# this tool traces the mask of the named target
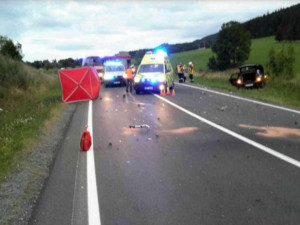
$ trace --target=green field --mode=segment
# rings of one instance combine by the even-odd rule
[[[261,38],[252,40],[251,51],[249,58],[245,63],[249,63],[262,64],[265,69],[268,59],[268,54],[271,48],[278,49],[289,46],[293,46],[295,51],[296,61],[295,59],[294,70],[297,75],[300,76],[300,42],[291,42],[293,43],[285,42],[277,42],[272,35],[272,37]],[[187,65],[189,61],[192,61],[195,67],[195,71],[198,72],[205,70],[207,70],[207,66],[208,60],[213,54],[211,49],[198,49],[200,50],[195,50],[177,53],[171,54],[170,57],[173,67],[175,68],[177,64],[181,62]]]
[[[268,69],[266,67],[268,60],[268,54],[271,48],[278,49],[289,46],[293,46],[295,51],[295,57],[294,70],[296,77],[289,80],[282,78],[274,78],[270,73],[266,86],[262,89],[238,89],[230,84],[228,80],[231,74],[238,71],[237,69],[231,69],[221,72],[211,72],[207,71],[207,64],[208,60],[213,54],[211,49],[203,49],[184,52],[172,54],[170,57],[174,68],[176,68],[177,63],[181,62],[187,65],[189,61],[192,61],[195,67],[195,82],[202,85],[213,88],[233,92],[239,95],[253,98],[285,106],[300,107],[300,42],[279,42],[275,41],[274,37],[269,37],[265,38],[255,39],[252,41],[250,57],[245,63],[249,63],[262,64],[268,74]]]
[[[190,61],[192,62],[195,67],[195,71],[200,71],[207,70],[207,64],[208,60],[213,54],[211,50],[212,49],[200,49],[198,50],[194,50],[183,52],[172,54],[171,53],[170,58],[173,68],[176,68],[176,65],[180,63],[181,62],[187,66]]]

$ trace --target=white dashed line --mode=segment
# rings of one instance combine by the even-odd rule
[[[237,133],[219,125],[200,116],[176,104],[158,95],[154,94],[154,96],[171,105],[178,109],[195,118],[205,123],[234,137],[255,147],[265,152],[278,158],[295,166],[299,168],[300,168],[300,162],[294,159],[276,151],[270,148],[256,142]]]
[[[294,113],[299,114],[300,114],[300,111],[284,107],[272,104],[259,101],[246,98],[241,97],[234,95],[221,92],[199,87],[185,84],[180,83],[176,83],[176,85],[180,85],[183,86],[200,90],[210,92],[216,94],[241,100],[266,106],[278,109],[283,110]]]

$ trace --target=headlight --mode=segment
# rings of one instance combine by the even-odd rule
[[[140,78],[139,77],[135,77],[134,80],[135,83],[139,83],[140,82]]]
[[[262,80],[263,79],[259,76],[257,77],[256,78],[256,82],[261,82]]]
[[[99,78],[100,77],[103,77],[103,73],[98,73]]]
[[[240,79],[238,79],[237,82],[237,84],[242,84],[242,80]]]
[[[112,76],[110,75],[105,74],[104,76],[104,80],[108,80],[112,79]]]
[[[125,74],[127,73],[123,74],[123,78],[127,79],[125,78],[127,78],[127,74]]]
[[[160,75],[158,78],[159,82],[164,82],[165,80],[165,76],[164,75]]]

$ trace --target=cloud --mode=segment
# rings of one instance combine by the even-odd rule
[[[174,1],[109,1],[58,1],[54,0],[40,1],[16,1],[2,0],[0,4],[0,34],[5,35],[22,44],[25,59],[30,61],[42,59],[58,59],[70,57],[77,58],[91,54],[101,56],[114,54],[122,50],[126,51],[154,47],[164,43],[180,43],[194,40],[218,32],[223,23],[232,20],[243,22],[268,12],[297,3],[297,1],[247,1],[190,1],[186,2]]]

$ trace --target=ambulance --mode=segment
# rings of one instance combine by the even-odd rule
[[[169,88],[171,91],[174,87],[174,72],[171,64],[166,52],[160,49],[155,52],[148,51],[144,56],[134,78],[134,88],[137,94],[143,91],[158,93],[162,90]]]

